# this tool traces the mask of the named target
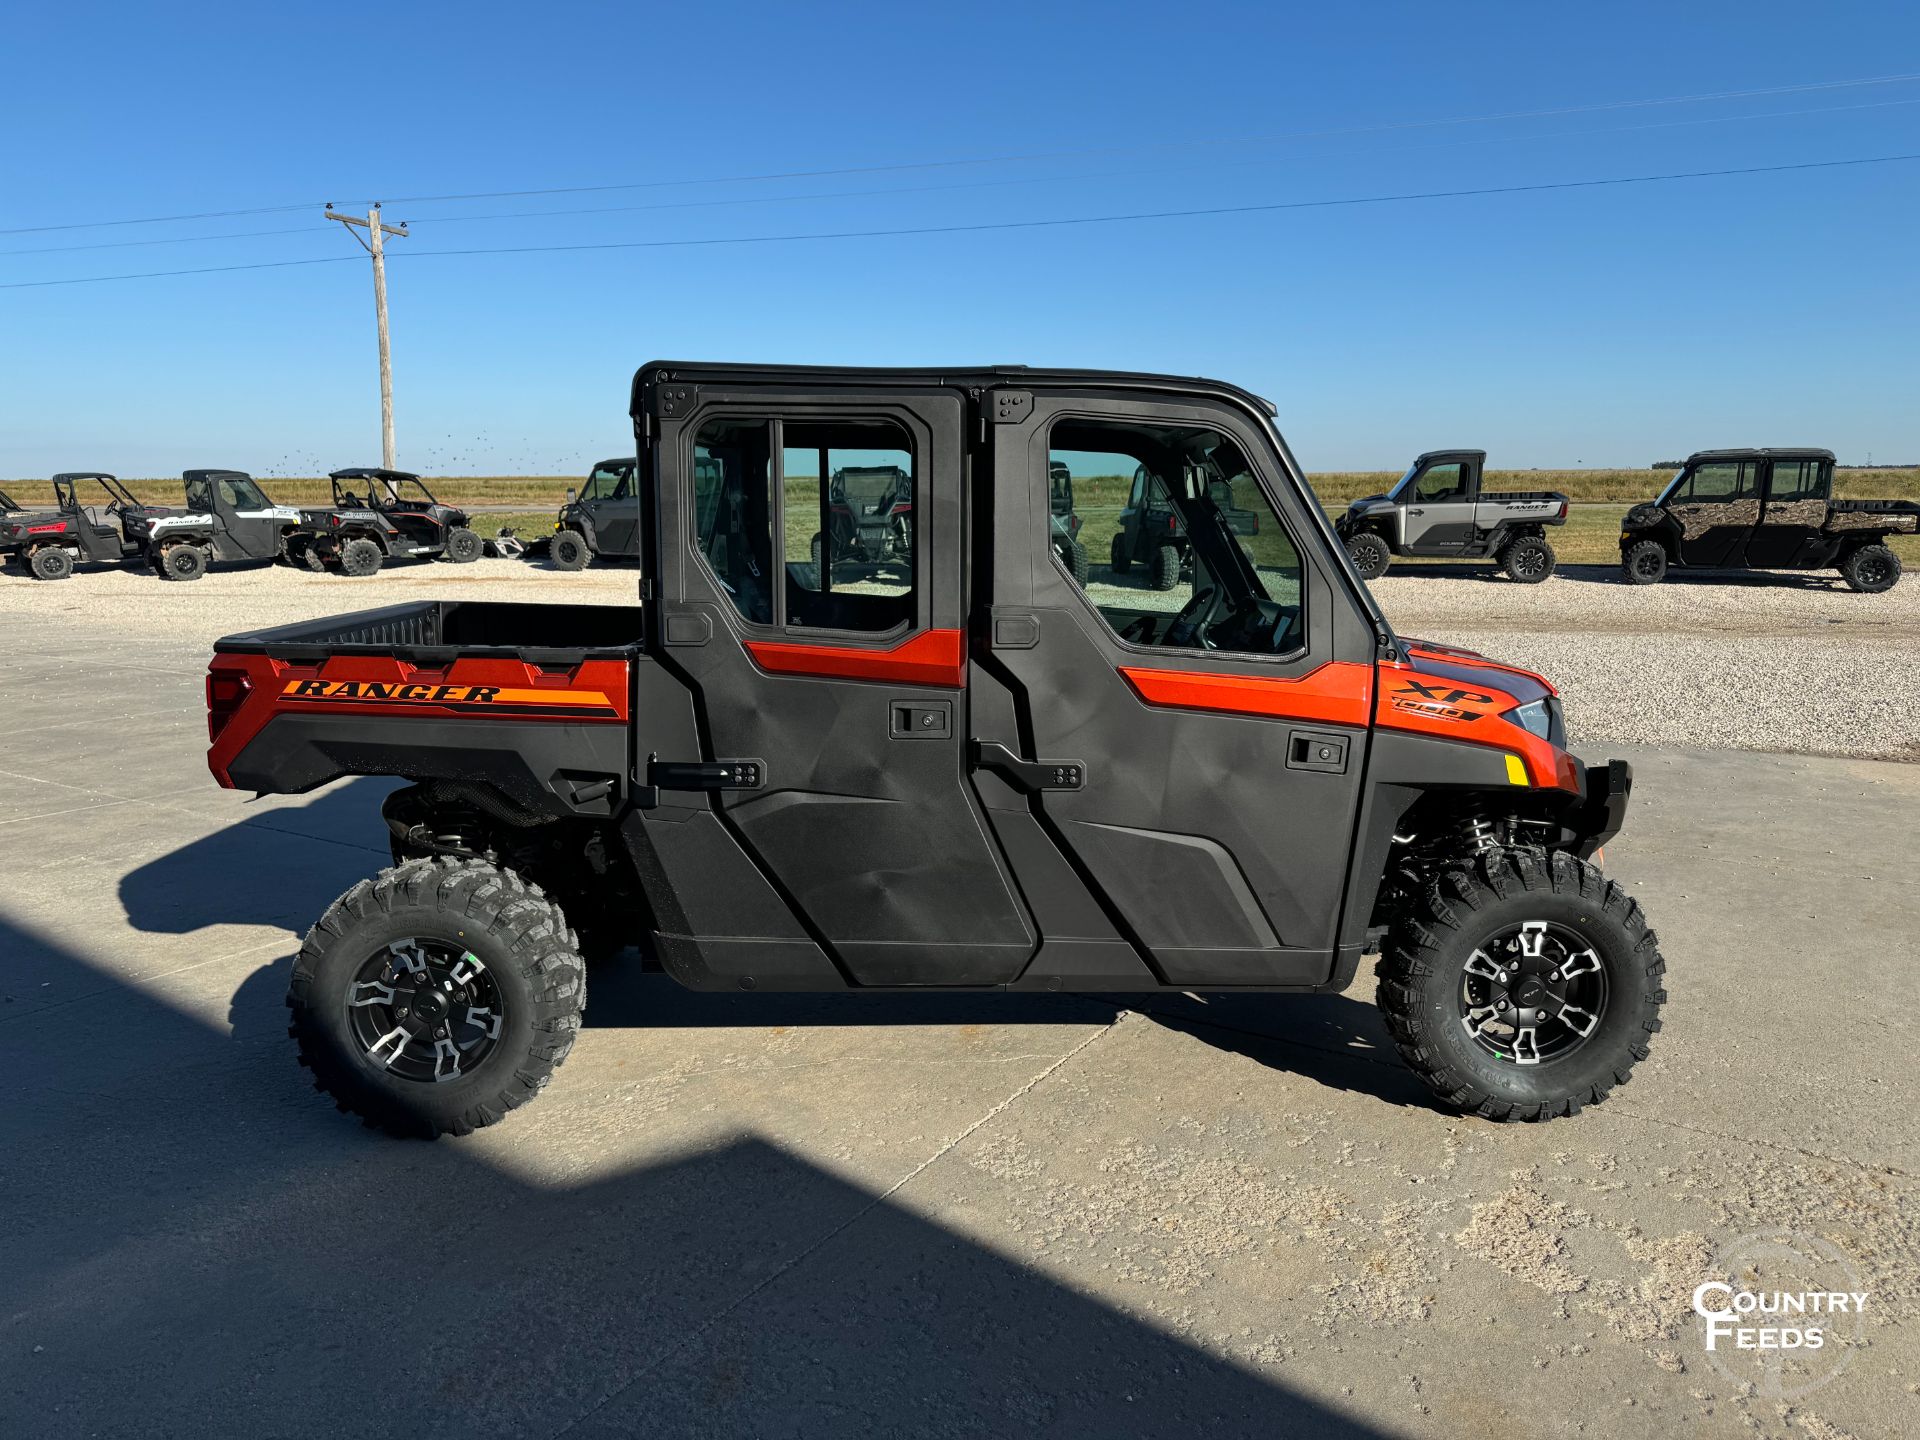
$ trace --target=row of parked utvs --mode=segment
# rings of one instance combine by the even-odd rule
[[[277,561],[354,576],[373,575],[389,559],[443,559],[463,564],[480,558],[488,544],[471,528],[466,511],[440,503],[416,474],[373,468],[333,471],[331,505],[295,508],[276,504],[252,477],[241,471],[201,469],[184,472],[181,505],[147,505],[115,476],[101,472],[66,472],[52,478],[53,508],[31,509],[0,493],[0,558],[43,580],[63,579],[79,565],[145,565],[169,580],[197,580],[214,561]]]

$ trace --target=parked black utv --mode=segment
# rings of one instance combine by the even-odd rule
[[[638,560],[639,552],[640,499],[633,482],[636,461],[631,457],[607,459],[596,464],[580,492],[570,490],[557,518],[555,530],[546,548],[556,569],[578,572],[598,557]]]
[[[1076,582],[1084,589],[1090,576],[1090,560],[1085,546],[1079,538],[1083,522],[1075,510],[1071,471],[1064,462],[1051,461],[1049,465],[1050,515],[1050,532],[1053,549]]]
[[[64,472],[52,478],[56,506],[51,510],[29,510],[0,495],[6,502],[0,517],[0,558],[22,564],[34,578],[46,580],[66,578],[78,564],[119,564],[137,552],[125,528],[129,516],[143,512],[139,500],[114,476],[100,472]]]
[[[301,508],[299,529],[288,540],[288,560],[316,571],[332,569],[351,577],[374,575],[386,560],[396,558],[446,559],[454,563],[470,563],[483,555],[484,542],[470,527],[468,511],[440,503],[417,474],[376,468],[357,467],[330,472],[333,506]]]
[[[1127,575],[1136,563],[1146,568],[1154,590],[1172,591],[1182,578],[1192,574],[1191,547],[1179,513],[1168,498],[1162,481],[1143,466],[1136,470],[1127,502],[1120,515],[1119,528],[1110,545],[1110,565],[1114,576]],[[1237,506],[1231,482],[1215,479],[1210,497],[1231,533],[1244,536],[1258,533],[1258,513]]]
[[[202,577],[213,561],[277,561],[285,558],[288,538],[299,523],[299,511],[276,505],[249,474],[234,470],[200,469],[183,472],[185,508],[151,507],[121,513],[122,525],[129,545],[142,551],[156,572],[169,581],[191,581]]]

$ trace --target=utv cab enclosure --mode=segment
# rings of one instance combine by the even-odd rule
[[[287,559],[317,571],[331,568],[355,577],[371,575],[389,558],[444,558],[454,563],[469,563],[480,558],[485,544],[471,526],[467,511],[440,503],[416,473],[358,466],[330,473],[333,507],[301,509],[299,529],[288,538]]]
[[[373,1123],[403,1133],[467,1132],[533,1097],[569,1050],[584,1003],[583,954],[636,946],[682,984],[704,990],[1341,991],[1379,948],[1379,999],[1403,1056],[1445,1102],[1497,1119],[1548,1119],[1603,1099],[1645,1053],[1663,1000],[1661,959],[1636,903],[1594,867],[1602,844],[1620,829],[1631,781],[1624,761],[1587,766],[1569,754],[1555,689],[1528,671],[1395,635],[1353,571],[1262,401],[1228,384],[1150,375],[1024,369],[836,370],[652,363],[632,387],[643,532],[638,604],[605,606],[426,602],[232,636],[218,642],[208,678],[210,768],[223,786],[298,794],[351,774],[407,779],[384,806],[395,865],[351,889],[316,922],[291,972],[292,1031],[319,1087]],[[1177,594],[1082,589],[1054,548],[1052,462],[1088,453],[1141,466],[1162,489],[1192,554]],[[814,564],[811,544],[835,504],[834,475],[897,466],[917,520],[878,576]]]
[[[66,578],[77,564],[118,564],[138,552],[127,531],[128,518],[143,513],[140,501],[114,476],[101,472],[61,472],[50,479],[56,500],[53,510],[34,511],[15,505],[9,498],[0,510],[0,557],[23,564],[34,578],[46,580]]]
[[[1891,534],[1914,534],[1920,527],[1920,502],[1886,500],[1833,500],[1834,455],[1830,450],[1773,448],[1702,451],[1692,455],[1654,501],[1634,506],[1623,519],[1620,540],[1622,571],[1629,584],[1651,584],[1660,580],[1671,566],[1710,570],[1770,569],[1801,570],[1836,568],[1850,589],[1871,594],[1892,588],[1901,574],[1901,560],[1885,542]]]
[[[300,511],[276,505],[249,474],[232,470],[199,469],[183,472],[185,509],[155,508],[125,518],[128,539],[143,549],[154,569],[168,580],[189,581],[200,578],[213,561],[277,561],[285,558],[288,538],[299,524]]]
[[[1485,451],[1462,449],[1422,453],[1390,492],[1354,501],[1334,525],[1358,572],[1369,581],[1385,573],[1393,556],[1492,559],[1516,582],[1537,583],[1552,575],[1557,558],[1544,533],[1544,526],[1565,524],[1569,497],[1556,492],[1487,492],[1483,485]]]
[[[638,559],[640,554],[640,503],[635,481],[636,462],[632,457],[614,458],[596,463],[579,493],[569,491],[566,504],[560,510],[548,550],[555,568],[573,571],[583,569],[595,558]]]

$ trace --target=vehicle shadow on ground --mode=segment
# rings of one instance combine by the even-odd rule
[[[586,1026],[610,1029],[696,1029],[724,1027],[1039,1025],[1103,1024],[1130,1009],[1204,1043],[1335,1089],[1363,1093],[1399,1105],[1429,1105],[1426,1093],[1400,1064],[1374,1006],[1344,995],[1168,994],[1083,995],[990,991],[755,993],[692,991],[644,965],[637,950],[591,970]],[[379,807],[394,782],[358,779],[328,788],[306,804],[264,810],[132,871],[121,881],[120,896],[132,925],[150,933],[187,934],[214,925],[265,926],[286,931],[285,950],[250,976],[234,995],[229,1019],[238,1037],[279,1041],[285,1034],[284,998],[292,957],[308,928],[338,895],[387,864]]]
[[[1670,569],[1656,587],[1633,587],[1628,584],[1617,565],[1567,564],[1560,564],[1547,583],[1563,579],[1580,583],[1655,590],[1666,586],[1700,586],[1819,591],[1843,591],[1848,588],[1837,573],[1816,571],[1802,572]],[[1490,582],[1525,590],[1496,566],[1481,562],[1396,562],[1380,579],[1404,579]]]
[[[332,1436],[349,1413],[359,1434],[1154,1434],[1373,1436],[1382,1432],[1053,1280],[748,1131],[627,1168],[595,1169],[595,1159],[636,1145],[608,1112],[562,1111],[546,1167],[590,1176],[582,1184],[526,1178],[541,1163],[494,1133],[469,1142],[401,1143],[363,1130],[307,1092],[284,1047],[205,1023],[0,916],[0,953],[23,956],[83,998],[87,1044],[72,1043],[79,1012],[54,1026],[0,1013],[0,1152],[8,1156],[7,1312],[0,1324],[19,1360],[0,1394],[0,1433],[54,1436],[112,1433]],[[976,1193],[969,1211],[989,1228],[1023,1204],[1018,1184]],[[541,1125],[537,1112],[506,1121],[507,1130]]]

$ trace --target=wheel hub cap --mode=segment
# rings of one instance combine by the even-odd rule
[[[1464,968],[1459,1002],[1461,1026],[1474,1043],[1508,1064],[1533,1065],[1560,1058],[1578,1049],[1597,1029],[1606,1004],[1606,974],[1597,954],[1578,933],[1546,921],[1527,921],[1496,933],[1470,956]]]

